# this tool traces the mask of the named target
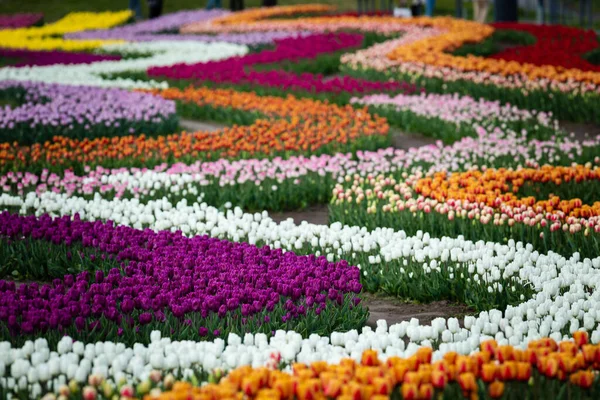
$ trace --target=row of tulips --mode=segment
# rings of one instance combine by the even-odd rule
[[[6,106],[0,118],[0,140],[4,142],[15,142],[24,145],[47,141],[58,135],[81,140],[88,138],[119,136],[143,132],[147,134],[172,133],[178,126],[175,103],[153,95],[119,89],[51,84],[32,82],[2,81],[0,85],[0,97],[16,99],[22,104],[12,108]]]
[[[534,250],[532,245],[510,240],[505,244],[480,241],[475,243],[462,238],[433,238],[427,233],[419,232],[414,236],[407,236],[406,232],[380,228],[372,231],[357,226],[296,224],[291,221],[275,224],[266,214],[245,214],[239,209],[222,211],[198,202],[189,205],[185,200],[174,205],[165,199],[141,203],[137,200],[106,200],[97,194],[93,200],[47,192],[39,196],[31,193],[24,198],[3,195],[0,199],[5,207],[25,213],[72,216],[78,213],[83,220],[98,221],[111,220],[120,225],[134,226],[140,229],[180,231],[189,236],[207,234],[214,237],[290,250],[297,254],[325,255],[328,261],[345,260],[361,269],[361,283],[367,291],[392,295],[426,302],[443,299],[466,303],[480,312],[477,316],[466,318],[464,326],[442,319],[430,326],[419,325],[418,321],[406,332],[411,342],[433,344],[443,352],[450,350],[469,353],[482,337],[493,337],[501,343],[519,345],[547,335],[558,341],[566,334],[583,328],[597,338],[600,318],[596,294],[600,258],[582,259],[578,252],[567,258],[551,251],[544,255]]]
[[[243,243],[239,244],[203,236],[187,238],[179,232],[156,232],[115,226],[111,223],[85,222],[77,218],[24,217],[3,212],[0,216],[0,232],[3,238],[0,253],[15,255],[2,267],[22,276],[36,276],[45,280],[55,278],[51,284],[24,284],[17,286],[14,282],[0,281],[0,329],[4,338],[13,338],[16,344],[42,335],[55,344],[65,333],[79,340],[117,340],[132,344],[137,341],[148,341],[151,330],[159,330],[173,338],[192,339],[225,335],[229,332],[269,332],[279,329],[294,329],[305,335],[312,333],[328,334],[333,330],[345,330],[362,326],[367,314],[356,294],[361,292],[360,271],[344,262],[330,263],[325,257],[297,256],[293,253]],[[70,270],[75,270],[76,274],[61,275]],[[82,272],[73,263],[81,265]]]
[[[171,390],[161,393],[160,389],[146,395],[144,399],[171,399],[189,397],[204,399],[234,399],[242,397],[256,399],[296,399],[305,400],[319,398],[352,399],[384,399],[401,397],[406,400],[441,398],[499,398],[516,396],[520,398],[539,397],[567,398],[574,396],[593,399],[600,387],[598,372],[600,365],[600,352],[597,346],[587,344],[586,332],[575,332],[574,340],[558,344],[550,339],[543,339],[530,343],[526,350],[515,349],[510,346],[500,346],[493,340],[482,342],[479,351],[468,356],[460,356],[454,353],[447,353],[442,360],[433,361],[431,348],[425,347],[421,348],[410,358],[391,357],[381,361],[376,351],[368,350],[363,353],[360,362],[350,359],[341,360],[339,364],[329,364],[325,362],[314,362],[310,364],[293,364],[290,372],[283,372],[265,367],[261,368],[242,367],[232,371],[218,382],[199,387],[183,382],[175,383]]]
[[[152,138],[137,136],[106,137],[80,140],[61,136],[44,143],[24,146],[12,143],[1,143],[0,160],[5,169],[19,168],[30,171],[41,170],[50,164],[55,169],[77,168],[81,170],[84,165],[127,166],[135,165],[146,166],[165,162],[192,161],[224,157],[233,158],[250,158],[260,156],[281,156],[288,157],[293,154],[310,152],[314,154],[362,149],[375,149],[386,145],[389,140],[387,124],[383,118],[371,115],[363,109],[355,109],[350,106],[342,107],[308,99],[272,97],[262,97],[249,93],[220,89],[190,88],[184,91],[173,89],[154,92],[168,99],[181,100],[186,108],[186,115],[202,116],[219,114],[223,116],[232,116],[231,109],[238,110],[245,120],[264,116],[249,126],[235,126],[212,133],[206,132],[182,133]]]
[[[43,14],[39,13],[19,13],[15,14],[8,14],[0,15],[0,29],[13,29],[31,26],[40,22],[43,20]]]
[[[455,141],[465,136],[475,136],[479,125],[487,130],[492,130],[496,127],[518,131],[526,130],[529,138],[546,139],[555,134],[559,129],[558,121],[554,120],[551,113],[522,110],[508,104],[503,105],[499,102],[487,101],[483,99],[477,100],[469,96],[460,96],[456,94],[423,94],[419,96],[413,96],[402,94],[391,96],[384,94],[369,95],[361,98],[353,98],[350,103],[370,106],[371,111],[385,117],[391,125],[400,126],[404,131],[415,132],[440,139],[447,143]]]
[[[592,30],[587,30],[559,25],[540,25],[517,23],[498,23],[491,25],[496,29],[506,29],[527,32],[536,38],[535,44],[524,47],[520,46],[504,50],[491,56],[491,58],[524,63],[529,63],[539,66],[550,65],[556,67],[568,69],[578,69],[584,71],[600,71],[600,66],[594,65],[582,57],[587,53],[596,49],[600,46],[596,33]]]
[[[88,40],[92,39],[101,40],[124,40],[129,42],[142,41],[184,41],[225,42],[249,45],[269,44],[276,40],[308,33],[298,32],[284,32],[274,31],[249,34],[230,34],[202,35],[169,33],[177,30],[183,25],[194,22],[205,21],[229,14],[223,10],[191,10],[170,13],[157,18],[102,30],[92,30],[76,32],[65,35],[68,39]]]
[[[128,10],[126,11],[93,13],[91,12],[74,12],[67,15],[58,21],[39,27],[0,30],[0,42],[4,48],[14,48],[34,50],[58,50],[75,51],[90,50],[101,46],[106,41],[94,40],[73,40],[63,39],[62,35],[72,32],[90,29],[99,29],[106,28],[125,23],[132,17],[132,12]]]
[[[77,174],[70,171],[55,173],[45,169],[39,174],[28,172],[10,172],[0,177],[0,186],[5,193],[23,196],[32,191],[41,194],[47,191],[91,198],[98,192],[105,198],[137,198],[143,201],[165,198],[175,202],[185,199],[193,203],[201,193],[209,204],[220,205],[230,202],[247,210],[291,210],[328,202],[337,180],[356,173],[365,178],[368,174],[392,176],[397,179],[406,179],[409,173],[431,174],[441,171],[461,171],[479,165],[515,168],[523,164],[533,168],[548,163],[563,165],[593,159],[600,144],[598,140],[581,143],[564,137],[562,142],[553,139],[546,141],[528,141],[525,135],[519,136],[510,132],[488,132],[481,130],[478,138],[465,138],[449,146],[428,146],[407,151],[388,148],[376,152],[360,151],[355,154],[325,154],[318,156],[292,156],[288,158],[227,160],[197,161],[190,164],[178,163],[171,165],[162,163],[153,168],[141,167],[111,169],[102,167],[80,169]]]
[[[249,126],[234,126],[214,133],[204,132],[189,133],[185,132],[153,138],[138,136],[105,137],[79,140],[61,136],[40,144],[21,146],[15,143],[1,143],[0,160],[5,169],[19,168],[30,171],[41,170],[49,165],[54,169],[74,168],[81,170],[84,165],[129,166],[145,166],[177,161],[190,162],[200,159],[210,159],[222,157],[237,158],[249,158],[259,156],[289,155],[308,152],[319,154],[327,152],[352,151],[363,148],[372,150],[386,145],[388,141],[388,127],[383,118],[372,116],[363,110],[350,107],[341,107],[313,100],[275,97],[260,97],[253,94],[219,89],[191,88],[185,91],[171,89],[159,92],[164,98],[186,101],[188,109],[187,115],[203,116],[219,114],[224,117],[233,115],[229,108],[238,109],[245,120],[263,115],[269,119],[260,119]]]
[[[595,257],[600,243],[599,198],[590,195],[598,185],[597,167],[579,165],[571,167],[558,167],[544,166],[540,169],[494,170],[459,172],[447,176],[444,172],[429,176],[418,173],[404,176],[399,179],[384,175],[348,176],[345,183],[336,185],[333,191],[332,210],[331,218],[346,223],[374,228],[379,226],[402,227],[410,233],[422,230],[436,236],[461,234],[468,238],[502,242],[515,237],[522,238],[540,251],[551,250],[568,255],[578,252],[587,257]],[[520,187],[527,182],[540,185],[531,187],[527,196],[518,197]],[[580,194],[586,191],[588,204],[571,194],[578,188],[574,185],[580,185]],[[557,186],[573,181],[566,190],[558,192],[567,198],[561,198],[557,193]]]
[[[14,60],[9,64],[14,67],[33,66],[40,66],[58,64],[88,64],[101,61],[113,60],[118,60],[122,57],[118,55],[80,53],[60,51],[36,51],[17,49],[0,49],[0,57]]]
[[[29,81],[75,85],[132,88],[168,88],[167,82],[145,81],[119,78],[111,79],[112,75],[130,71],[145,72],[147,68],[157,66],[166,66],[182,62],[186,60],[190,62],[204,62],[225,59],[229,57],[242,55],[248,52],[248,46],[221,42],[210,43],[190,41],[154,41],[152,42],[137,42],[113,44],[105,44],[100,47],[102,51],[126,55],[131,54],[141,55],[141,57],[120,59],[122,60],[96,62],[89,64],[66,65],[62,62],[49,65],[25,67],[6,67],[0,69],[0,80],[10,80]]]
[[[328,99],[348,102],[349,94],[356,93],[389,91],[394,92],[413,93],[418,89],[414,86],[400,82],[374,82],[348,77],[327,78],[320,75],[306,72],[298,74],[282,70],[280,65],[283,61],[287,64],[299,61],[310,62],[311,64],[320,63],[326,68],[337,63],[332,61],[330,54],[338,51],[363,45],[368,41],[378,41],[378,37],[366,36],[354,33],[325,33],[278,40],[274,49],[266,49],[261,52],[221,61],[194,64],[186,63],[148,69],[148,76],[155,79],[164,78],[175,80],[199,81],[208,84],[243,86],[251,89],[258,87],[263,90],[273,89],[277,91],[310,93],[318,95],[326,94]],[[270,68],[266,71],[254,69],[260,67],[265,67],[265,63]],[[324,61],[318,61],[322,56],[326,56]]]
[[[315,335],[302,341],[303,351],[292,357],[298,334],[279,331],[269,339],[263,334],[239,336],[230,333],[226,345],[220,338],[213,342],[172,342],[153,331],[150,346],[138,344],[132,349],[120,343],[104,342],[86,344],[64,337],[52,352],[43,338],[26,344],[21,348],[4,347],[7,355],[16,355],[5,360],[11,372],[0,379],[0,392],[21,398],[31,395],[49,400],[72,398],[89,400],[113,398],[115,394],[125,398],[167,399],[180,398],[224,399],[230,397],[281,399],[326,397],[345,399],[394,398],[401,394],[406,399],[455,398],[469,397],[496,398],[509,398],[519,393],[519,398],[541,398],[558,389],[559,398],[577,395],[581,398],[593,398],[598,389],[597,373],[599,358],[598,344],[589,344],[587,333],[577,330],[569,340],[559,342],[546,338],[531,342],[525,349],[500,344],[493,340],[483,341],[473,353],[467,356],[451,352],[441,355],[427,347],[415,347],[407,354],[391,354],[374,344],[349,356],[343,353],[336,358],[319,356],[306,360],[307,349],[327,348],[329,338]],[[380,325],[376,333],[368,331],[352,337],[381,336],[388,328]],[[391,337],[397,338],[395,326],[390,328]]]

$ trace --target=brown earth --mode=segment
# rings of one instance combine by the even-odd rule
[[[408,301],[404,301],[393,297],[376,295],[365,293],[360,296],[363,298],[362,304],[366,306],[369,310],[370,314],[366,325],[375,328],[377,320],[383,319],[387,321],[388,326],[405,321],[409,321],[414,318],[418,319],[421,325],[429,325],[433,319],[440,317],[446,318],[455,317],[461,319],[465,316],[473,313],[474,311],[465,305],[446,301],[445,300],[432,302],[427,304],[421,304]]]

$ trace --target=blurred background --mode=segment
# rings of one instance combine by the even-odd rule
[[[0,13],[35,12],[42,12],[45,16],[45,22],[52,22],[72,11],[96,11],[119,10],[128,8],[128,0],[0,0]],[[589,28],[600,29],[600,0],[544,0],[544,22],[549,23],[556,23]],[[465,18],[473,19],[473,5],[472,0],[437,0],[434,13],[438,15],[454,15],[460,14]],[[516,1],[518,5],[518,16],[520,21],[529,22],[537,22],[540,16],[539,0],[495,0],[499,7]],[[335,5],[339,10],[358,10],[359,0],[281,0],[276,4],[283,5],[315,3]],[[195,9],[205,7],[208,0],[163,0],[163,13],[171,12],[184,9]],[[389,10],[394,7],[408,6],[420,0],[363,0],[363,6],[370,10]],[[256,7],[261,5],[261,0],[244,0],[245,7]],[[144,15],[148,15],[147,1],[142,0],[142,4]],[[494,20],[494,4],[487,18],[490,22]],[[223,0],[223,8],[229,8],[229,0]]]

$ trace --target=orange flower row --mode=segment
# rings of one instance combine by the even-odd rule
[[[303,5],[297,5],[283,6],[264,8],[253,8],[239,12],[229,14],[223,17],[217,18],[210,21],[211,24],[224,24],[222,25],[245,23],[256,21],[277,16],[290,16],[296,14],[313,13],[326,12],[335,10],[335,7],[326,5],[316,4],[307,4]]]
[[[350,106],[342,107],[308,99],[297,99],[291,96],[284,98],[270,96],[262,97],[252,93],[223,89],[198,88],[185,90],[169,89],[158,93],[166,98],[192,102],[202,106],[260,112],[269,118],[260,120],[249,126],[235,126],[215,132],[181,133],[157,137],[135,136],[89,139],[72,139],[65,137],[56,137],[51,141],[30,146],[21,146],[16,143],[0,143],[0,168],[22,169],[41,163],[44,167],[61,166],[68,167],[78,164],[101,164],[107,166],[125,165],[135,163],[144,164],[153,159],[161,162],[188,161],[226,157],[245,157],[266,156],[291,152],[314,152],[325,146],[334,146],[333,150],[343,150],[354,141],[361,138],[387,135],[389,128],[385,119],[371,115],[364,109],[356,110]]]
[[[510,75],[520,75],[532,80],[547,79],[560,82],[573,81],[600,84],[600,73],[549,65],[539,66],[531,64],[499,59],[491,59],[470,55],[466,57],[456,56],[448,53],[466,43],[476,43],[482,41],[493,33],[494,27],[470,21],[445,17],[437,18],[424,17],[408,19],[400,19],[388,17],[352,17],[340,18],[322,17],[291,19],[264,19],[273,16],[294,14],[293,8],[283,7],[265,10],[250,11],[239,16],[235,14],[221,18],[215,22],[191,24],[183,28],[182,32],[256,31],[274,29],[312,29],[319,30],[325,27],[329,29],[346,28],[350,22],[358,22],[367,30],[371,30],[373,25],[385,26],[386,31],[401,31],[404,24],[412,24],[440,28],[443,33],[400,46],[387,55],[390,59],[402,62],[452,68],[463,71],[481,71],[505,76]],[[315,5],[306,5],[307,10],[311,10]],[[295,13],[304,11],[298,9]]]
[[[385,362],[380,361],[375,350],[364,351],[360,364],[351,359],[344,359],[337,365],[330,365],[323,361],[307,364],[293,364],[291,374],[266,368],[253,368],[246,366],[234,370],[217,384],[196,387],[180,381],[168,392],[147,399],[173,400],[186,399],[208,400],[219,399],[323,399],[327,398],[348,399],[387,399],[399,385],[403,399],[432,399],[436,393],[441,393],[452,383],[457,383],[465,397],[477,398],[479,380],[486,384],[489,395],[493,398],[502,397],[506,382],[529,382],[535,370],[546,379],[569,380],[572,384],[588,390],[596,379],[600,365],[600,346],[588,344],[587,332],[578,331],[573,334],[574,341],[557,343],[550,338],[531,342],[526,350],[520,350],[508,345],[499,346],[495,340],[481,342],[480,351],[468,356],[462,356],[452,352],[446,353],[442,359],[432,363],[432,348],[422,347],[411,357],[404,359],[397,357],[388,358]]]
[[[423,178],[417,181],[414,187],[416,192],[427,198],[431,198],[441,202],[451,199],[458,200],[465,200],[471,203],[483,203],[490,207],[508,206],[513,208],[526,207],[531,207],[539,212],[552,213],[561,212],[568,216],[581,217],[587,218],[600,215],[600,202],[589,205],[582,204],[581,199],[562,199],[555,195],[546,200],[538,200],[531,196],[518,198],[517,193],[526,181],[542,183],[552,183],[556,185],[573,181],[578,183],[586,181],[600,180],[600,168],[580,165],[568,167],[546,165],[537,169],[521,169],[517,170],[497,169],[488,169],[484,171],[473,171],[452,173],[449,177],[445,172],[436,173],[433,177]]]

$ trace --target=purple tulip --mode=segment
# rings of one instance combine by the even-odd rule
[[[16,14],[4,15],[0,15],[0,29],[11,29],[27,27],[35,24],[39,22],[43,19],[43,14],[39,13],[18,13]]]

